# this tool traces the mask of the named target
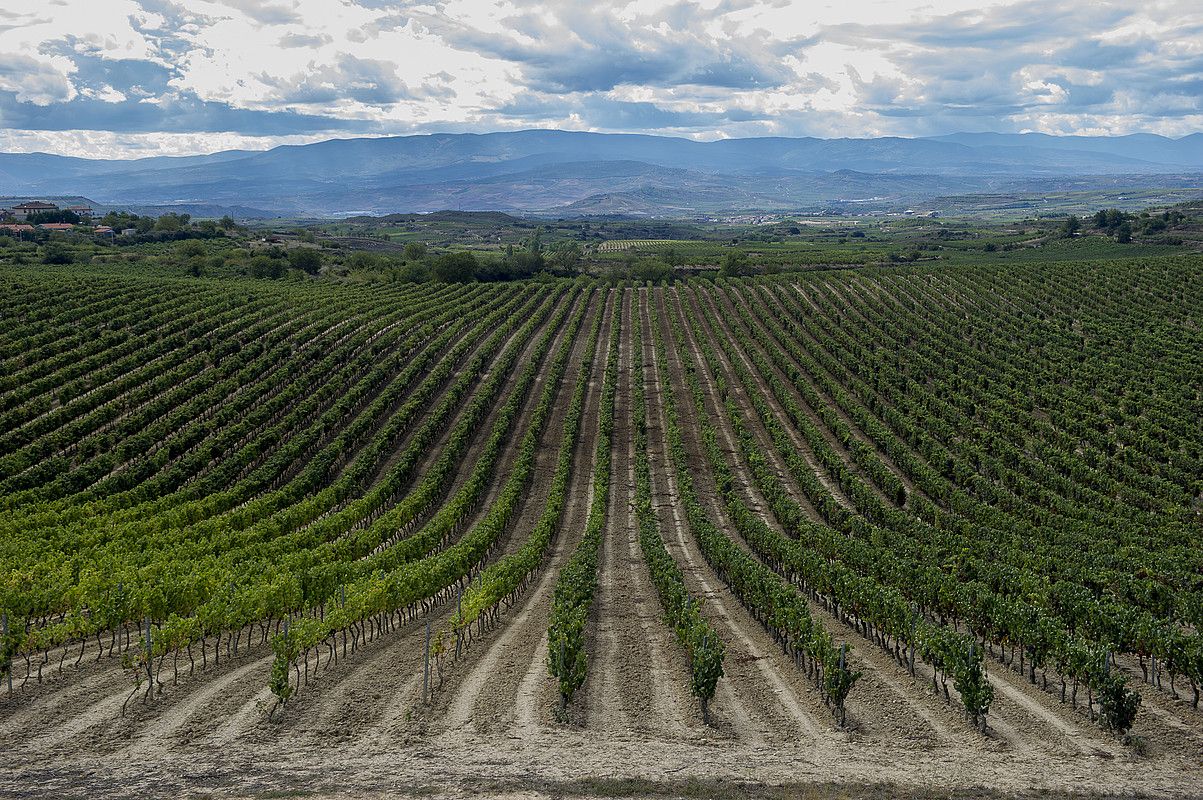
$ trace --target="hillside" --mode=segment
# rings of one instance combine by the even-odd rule
[[[1072,178],[1090,186],[1129,176],[1134,187],[1157,187],[1170,180],[1203,173],[1203,137],[1053,137],[1037,134],[965,134],[923,139],[888,137],[871,139],[761,138],[703,142],[668,137],[535,130],[486,134],[452,134],[335,140],[258,152],[228,151],[203,156],[100,161],[39,154],[0,154],[0,185],[6,193],[28,195],[86,195],[103,204],[146,207],[188,206],[213,210],[238,209],[245,215],[344,216],[432,211],[441,209],[570,214],[619,213],[686,215],[741,210],[823,210],[846,203],[870,203],[873,209],[895,209],[945,196],[997,191],[1024,191],[1045,181]]]

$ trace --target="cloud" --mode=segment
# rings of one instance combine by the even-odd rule
[[[9,91],[18,102],[40,107],[45,107],[57,102],[68,101],[76,96],[76,89],[68,75],[51,63],[25,55],[17,54],[0,54],[0,91]]]
[[[752,135],[925,135],[971,130],[1119,133],[1148,130],[1174,136],[1195,131],[1203,114],[1203,13],[1196,0],[1100,1],[1089,7],[1054,7],[1041,0],[854,0],[827,5],[780,0],[277,0],[108,0],[103,4],[38,4],[0,21],[0,141],[81,147],[136,141],[139,152],[158,135],[167,149],[259,137],[264,146],[289,138],[546,127],[673,134],[705,139]]]
[[[312,34],[288,33],[281,37],[278,43],[280,47],[291,48],[314,48],[333,42],[332,37],[327,34]]]
[[[267,136],[302,134],[318,130],[335,130],[354,133],[374,133],[380,128],[373,120],[338,119],[292,111],[272,111],[234,108],[225,104],[204,101],[189,93],[175,94],[154,100],[130,98],[112,87],[77,95],[70,102],[48,103],[40,105],[22,101],[18,92],[0,90],[0,117],[6,129],[50,131],[87,130],[121,132],[216,133],[225,132]]]
[[[454,91],[447,85],[428,81],[413,89],[401,77],[395,64],[377,59],[362,59],[345,54],[340,56],[335,64],[320,65],[312,63],[303,71],[286,78],[278,78],[265,74],[258,75],[259,81],[276,89],[278,100],[285,104],[329,104],[343,99],[374,106],[385,106],[405,100],[454,97]]]
[[[257,23],[264,25],[277,25],[302,21],[303,17],[293,7],[271,3],[264,0],[220,0],[221,3],[242,12]]]

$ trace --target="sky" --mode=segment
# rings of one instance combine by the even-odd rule
[[[1203,2],[1197,0],[1055,3],[1039,0],[816,0],[539,1],[260,0],[0,0],[0,151],[124,158],[251,149],[345,137],[549,128],[662,134],[700,139],[753,136],[922,136],[967,131],[1110,135],[1146,132],[1176,137],[1203,130]]]

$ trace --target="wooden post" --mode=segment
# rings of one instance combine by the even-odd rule
[[[0,643],[7,641],[8,633],[8,616],[5,609],[0,615],[0,637]],[[12,685],[12,662],[10,657],[7,669],[7,683],[8,693],[12,694],[13,690]]]
[[[558,671],[557,678],[563,679],[564,672],[564,641],[562,637],[558,641]],[[567,699],[562,690],[560,692],[560,704],[559,704],[561,715],[566,711]]]
[[[429,659],[430,655],[431,628],[429,619],[427,618],[425,628],[424,668],[423,675],[423,703],[428,702],[429,693],[430,671]]]
[[[915,677],[915,643],[917,631],[917,621],[915,617],[912,617],[911,633],[909,645],[909,670],[912,676]]]
[[[145,636],[148,679],[152,687],[154,682],[153,665],[153,649],[152,626],[150,618],[146,616],[145,623]]]
[[[461,583],[457,585],[457,603],[456,618],[457,622],[456,627],[456,641],[455,658],[458,659],[461,653],[461,638],[462,618],[461,619],[462,608],[463,584]]]

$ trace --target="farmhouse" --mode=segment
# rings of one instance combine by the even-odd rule
[[[55,232],[65,232],[74,230],[75,226],[69,223],[41,223],[38,227],[44,230]]]
[[[11,210],[13,216],[22,222],[28,219],[31,215],[48,212],[59,211],[58,206],[54,204],[40,201],[32,201],[13,206]]]
[[[76,205],[78,206],[68,206],[65,210],[73,213],[82,218],[90,218],[93,214],[93,209],[88,206]]]
[[[0,224],[0,232],[5,232],[15,234],[20,234],[34,231],[34,227],[27,224]]]

